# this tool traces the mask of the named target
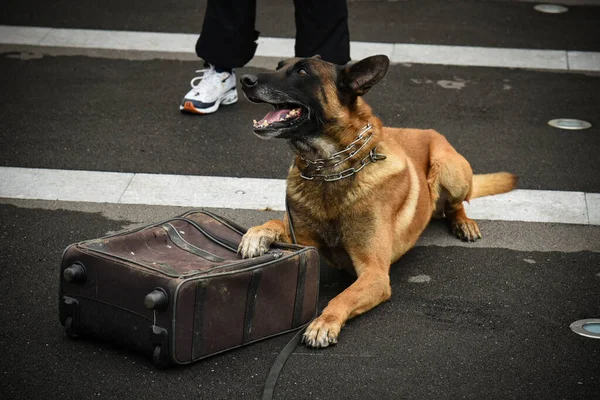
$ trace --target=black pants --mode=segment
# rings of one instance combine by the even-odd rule
[[[256,13],[256,0],[208,0],[202,31],[196,45],[196,52],[198,56],[213,65],[223,68],[236,68],[241,67],[251,60],[256,50],[259,32],[254,29]],[[348,20],[346,0],[294,0],[296,31],[295,53],[296,57],[308,57],[318,54],[325,60],[337,64],[346,64],[350,59]]]

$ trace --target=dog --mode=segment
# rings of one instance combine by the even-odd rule
[[[389,267],[413,246],[434,215],[444,216],[453,234],[465,241],[474,241],[482,237],[477,223],[466,215],[463,202],[478,197],[508,192],[516,188],[517,176],[506,172],[474,175],[468,161],[454,149],[444,136],[433,130],[410,129],[385,127],[362,97],[386,75],[390,61],[385,55],[375,55],[346,66],[338,66],[322,60],[319,56],[281,61],[274,72],[241,76],[242,89],[249,102],[267,103],[275,107],[262,120],[254,121],[253,132],[262,139],[278,138],[287,140],[296,154],[288,174],[286,196],[289,212],[282,220],[271,220],[261,225],[250,228],[240,241],[239,252],[244,259],[265,254],[273,242],[292,243],[293,234],[299,244],[317,247],[326,260],[336,267],[350,269],[357,277],[353,283],[329,302],[320,315],[309,324],[302,339],[308,347],[323,348],[337,343],[340,332],[346,321],[373,308],[391,297]],[[292,233],[289,218],[294,223]]]

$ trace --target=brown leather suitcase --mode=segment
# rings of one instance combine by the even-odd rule
[[[116,342],[151,356],[156,366],[164,367],[171,363],[183,364],[305,326],[316,315],[319,281],[319,257],[315,248],[283,244],[274,244],[268,253],[260,257],[244,260],[237,253],[237,247],[245,230],[232,222],[206,211],[190,211],[184,215],[162,222],[71,245],[64,251],[60,273],[59,319],[69,337],[91,336]]]

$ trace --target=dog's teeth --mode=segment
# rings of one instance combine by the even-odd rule
[[[257,125],[258,121],[257,123],[257,120],[254,119],[253,122],[254,125]]]

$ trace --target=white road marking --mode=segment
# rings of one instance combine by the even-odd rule
[[[263,209],[284,210],[285,180],[269,179],[220,177],[146,174],[135,174],[129,186],[123,193],[120,203],[129,204],[142,204],[222,208],[249,209]]]
[[[549,50],[433,45],[395,43],[360,42],[352,41],[351,46],[351,58],[356,60],[375,54],[387,54],[394,63],[410,63],[473,66],[583,71],[600,71],[600,53],[562,50]],[[132,51],[194,54],[195,45],[198,34],[99,30],[85,29],[70,29],[0,25],[0,44],[96,49],[125,50]],[[261,37],[258,41],[256,56],[285,58],[294,56],[294,39],[286,38]]]
[[[420,275],[412,276],[408,278],[408,282],[411,283],[428,283],[431,281],[431,277],[428,275],[422,274]]]
[[[516,190],[505,194],[480,198],[472,200],[470,205],[465,203],[465,209],[468,216],[474,219],[507,220],[533,222],[549,222],[581,224],[585,225],[589,224],[588,209],[585,199],[585,193],[578,192],[536,190]]]
[[[586,206],[588,210],[588,215],[590,225],[600,225],[600,194],[590,193],[586,193]]]
[[[118,203],[125,189],[133,178],[135,174],[127,173],[121,173],[86,171],[39,169],[8,167],[0,167],[0,197],[11,198],[90,202],[111,203]]]
[[[0,167],[0,198],[67,201],[101,203],[176,206],[260,210],[269,209],[277,211],[285,211],[285,179],[271,179],[173,175],[42,169],[11,167]],[[475,199],[466,208],[468,215],[475,219],[538,222],[590,225],[600,225],[600,194],[562,191],[516,190],[506,194]]]

